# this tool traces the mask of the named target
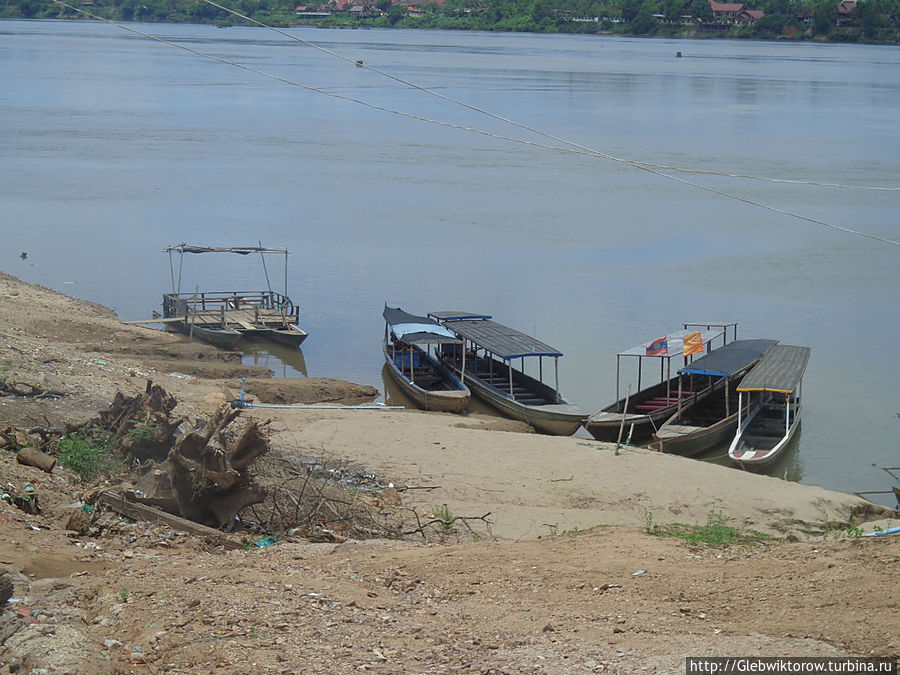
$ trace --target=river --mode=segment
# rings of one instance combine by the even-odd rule
[[[889,489],[894,482],[882,468],[900,466],[900,370],[893,346],[900,335],[898,246],[877,239],[900,240],[900,192],[849,188],[900,187],[900,48],[857,45],[384,30],[289,29],[290,34],[344,56],[345,60],[266,29],[154,24],[126,26],[254,70],[246,70],[100,22],[0,21],[0,189],[3,272],[115,308],[122,319],[148,318],[170,286],[170,263],[162,248],[177,243],[280,246],[291,250],[288,285],[310,337],[302,347],[307,373],[383,386],[379,343],[384,302],[418,313],[449,308],[483,312],[561,349],[560,390],[588,412],[615,399],[615,353],[691,322],[739,321],[739,337],[768,337],[813,348],[805,384],[802,436],[774,475],[848,492]],[[265,282],[259,261],[195,255],[186,261],[183,289],[258,288]],[[628,161],[700,169],[704,174],[637,169]],[[354,64],[358,61],[429,90],[416,89]],[[570,141],[594,153],[548,149],[563,142]],[[278,290],[282,271],[276,264],[269,271]],[[298,373],[278,365],[279,376]],[[794,181],[770,182],[735,175]]]

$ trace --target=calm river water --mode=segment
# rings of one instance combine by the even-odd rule
[[[561,349],[561,391],[587,411],[597,410],[615,397],[615,353],[693,321],[740,321],[739,337],[774,337],[813,348],[805,386],[802,437],[775,475],[845,491],[889,489],[893,481],[880,467],[900,466],[900,382],[896,345],[900,330],[900,248],[750,204],[755,202],[829,224],[900,241],[900,192],[845,189],[666,171],[684,183],[604,158],[515,143],[365,107],[220,63],[102,23],[0,21],[0,270],[114,308],[123,319],[148,318],[170,286],[168,244],[265,245],[290,248],[289,285],[310,336],[303,348],[308,375],[339,377],[383,387],[379,342],[385,301],[419,313],[445,308],[486,312]],[[614,157],[721,173],[858,186],[900,187],[900,48],[870,46],[446,32],[293,29],[289,32],[349,58],[349,63],[265,29],[175,25],[129,26],[302,85],[427,118],[546,145],[562,145],[353,65],[356,60],[447,96]],[[258,260],[196,255],[186,262],[184,289],[259,288],[265,281]],[[279,289],[282,269],[273,263],[268,271]]]

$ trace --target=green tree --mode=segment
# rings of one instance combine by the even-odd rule
[[[832,29],[835,23],[835,12],[836,4],[835,0],[819,0],[813,8],[813,33],[816,35],[827,35]]]
[[[406,17],[407,11],[406,7],[399,4],[395,4],[391,6],[388,15],[390,25],[395,25],[402,19]]]

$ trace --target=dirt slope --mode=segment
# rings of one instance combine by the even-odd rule
[[[441,537],[382,540],[313,543],[289,538],[272,546],[229,551],[167,527],[128,522],[106,512],[87,534],[66,529],[85,489],[63,468],[49,474],[16,463],[14,453],[0,450],[0,483],[19,489],[33,484],[44,513],[34,516],[0,500],[0,561],[15,582],[13,602],[0,608],[0,675],[9,672],[84,673],[352,673],[501,673],[682,673],[687,655],[897,655],[900,632],[900,538],[859,538],[825,520],[882,515],[881,526],[897,525],[896,514],[865,512],[856,498],[649,453],[614,454],[601,444],[518,433],[506,421],[416,413],[274,412],[258,409],[247,414],[272,416],[276,449],[283,457],[316,455],[356,463],[401,488],[402,504],[425,516],[431,506],[444,504],[456,515],[479,516],[489,511],[491,526],[473,520],[474,535],[458,523]],[[243,365],[201,344],[117,322],[111,311],[0,275],[0,374],[8,391],[54,392],[59,398],[0,397],[0,427],[63,424],[93,417],[119,390],[135,394],[152,378],[178,397],[180,409],[196,414],[235,395]],[[703,523],[712,511],[736,525],[751,526],[781,537],[755,546],[706,547],[648,533],[647,525],[678,521]],[[277,395],[281,401],[356,400],[372,393],[351,383],[305,381],[260,386],[257,396]]]

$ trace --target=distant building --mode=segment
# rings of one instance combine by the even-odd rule
[[[764,16],[764,12],[759,10],[753,10],[747,9],[743,3],[720,3],[713,0],[709,0],[709,4],[714,17],[714,22],[720,25],[751,25],[755,23]]]
[[[836,7],[837,26],[842,26],[852,24],[859,15],[859,9],[857,0],[841,0]]]

